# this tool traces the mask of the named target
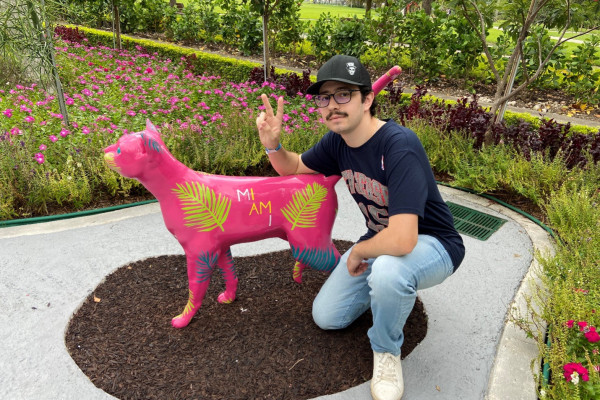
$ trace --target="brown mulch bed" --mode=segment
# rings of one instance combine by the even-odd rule
[[[187,302],[187,278],[184,255],[172,255],[150,258],[120,267],[93,291],[73,317],[67,329],[65,341],[72,358],[96,386],[119,399],[306,399],[339,392],[369,380],[372,373],[372,352],[366,333],[371,324],[371,313],[367,312],[348,328],[338,331],[323,331],[313,323],[311,313],[312,301],[327,276],[323,273],[306,268],[301,285],[292,280],[293,261],[290,250],[234,259],[239,279],[237,298],[232,304],[219,304],[215,299],[225,287],[219,273],[214,274],[202,307],[188,326],[178,331],[170,325],[171,318],[180,313]],[[427,331],[427,319],[422,304],[419,299],[405,326],[405,340],[402,350],[404,358],[423,340]],[[334,241],[342,253],[352,245],[346,241]]]

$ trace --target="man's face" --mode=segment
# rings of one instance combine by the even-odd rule
[[[352,132],[360,123],[365,115],[365,104],[361,100],[361,95],[359,91],[350,92],[351,97],[349,102],[344,104],[338,104],[332,95],[330,98],[329,103],[326,107],[319,108],[322,117],[329,129],[341,135]],[[320,89],[319,94],[324,95],[331,95],[342,90],[356,90],[357,86],[335,81],[328,81],[323,84]]]

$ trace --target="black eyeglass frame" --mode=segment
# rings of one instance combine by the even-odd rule
[[[337,104],[345,104],[350,102],[352,97],[352,92],[360,92],[360,89],[338,89],[332,94],[319,94],[313,96],[313,100],[318,108],[323,108],[328,106],[332,96]],[[350,96],[346,99],[339,101],[336,95],[344,92],[349,92]],[[323,100],[323,102],[326,98],[326,103],[319,106],[319,101]]]

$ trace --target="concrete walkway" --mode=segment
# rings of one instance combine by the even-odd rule
[[[0,392],[0,398],[13,400],[108,399],[113,398],[94,386],[69,356],[64,343],[64,334],[71,316],[105,276],[127,263],[145,258],[169,254],[183,254],[179,244],[166,230],[157,203],[92,216],[25,226],[0,229]],[[532,399],[537,399],[530,363],[537,355],[537,346],[512,325],[508,316],[510,308],[523,306],[523,295],[530,291],[535,277],[534,251],[551,251],[551,242],[545,231],[519,214],[504,208],[490,201],[458,190],[441,187],[443,199],[506,219],[506,223],[485,242],[464,236],[467,253],[463,264],[454,275],[441,285],[419,292],[429,318],[427,337],[403,362],[406,390],[404,399]],[[364,231],[363,217],[344,186],[337,184],[340,207],[333,234],[335,239],[356,240]],[[290,248],[285,241],[276,239],[239,245],[232,249],[234,257],[250,255]],[[343,392],[318,399],[342,400],[370,399],[369,382]]]

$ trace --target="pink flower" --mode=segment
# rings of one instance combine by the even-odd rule
[[[589,324],[585,321],[581,321],[577,323],[580,329],[580,331],[584,331],[585,329],[588,325]]]
[[[86,126],[83,126],[82,129],[82,133],[84,134],[88,134],[90,133],[90,129]]]
[[[41,151],[45,151],[47,148],[48,147],[44,144],[42,144],[39,146],[39,150]]]
[[[13,127],[10,132],[12,136],[13,135],[19,135],[21,134],[21,130],[19,128],[15,127]]]
[[[574,320],[570,320],[566,322],[566,326],[569,328],[573,328],[574,324]]]
[[[66,129],[63,128],[60,133],[60,136],[64,138],[65,137],[69,135],[70,133],[70,131]]]
[[[26,116],[24,119],[25,122],[31,123],[35,121],[35,118],[32,116]]]
[[[36,153],[35,155],[35,159],[39,164],[43,164],[45,160],[45,158],[43,154],[41,153]]]
[[[59,139],[54,135],[50,135],[49,138],[50,141],[54,143],[55,142]]]
[[[83,95],[87,96],[91,96],[93,94],[90,90],[86,88],[81,91]]]
[[[589,375],[588,370],[579,363],[568,363],[563,366],[564,376],[567,382],[573,381],[573,383],[578,382],[578,377],[580,376],[583,381],[589,381]]]
[[[127,115],[132,116],[136,116],[136,112],[132,110],[130,110],[126,112]]]
[[[13,110],[11,109],[6,109],[3,113],[7,118],[11,118],[12,116],[12,114]]]
[[[588,332],[584,333],[584,335],[590,343],[595,343],[600,341],[600,335],[596,332],[596,328],[592,326],[593,327],[590,327]]]
[[[74,99],[72,98],[67,98],[65,102],[67,106],[68,105],[73,105],[74,103]]]

